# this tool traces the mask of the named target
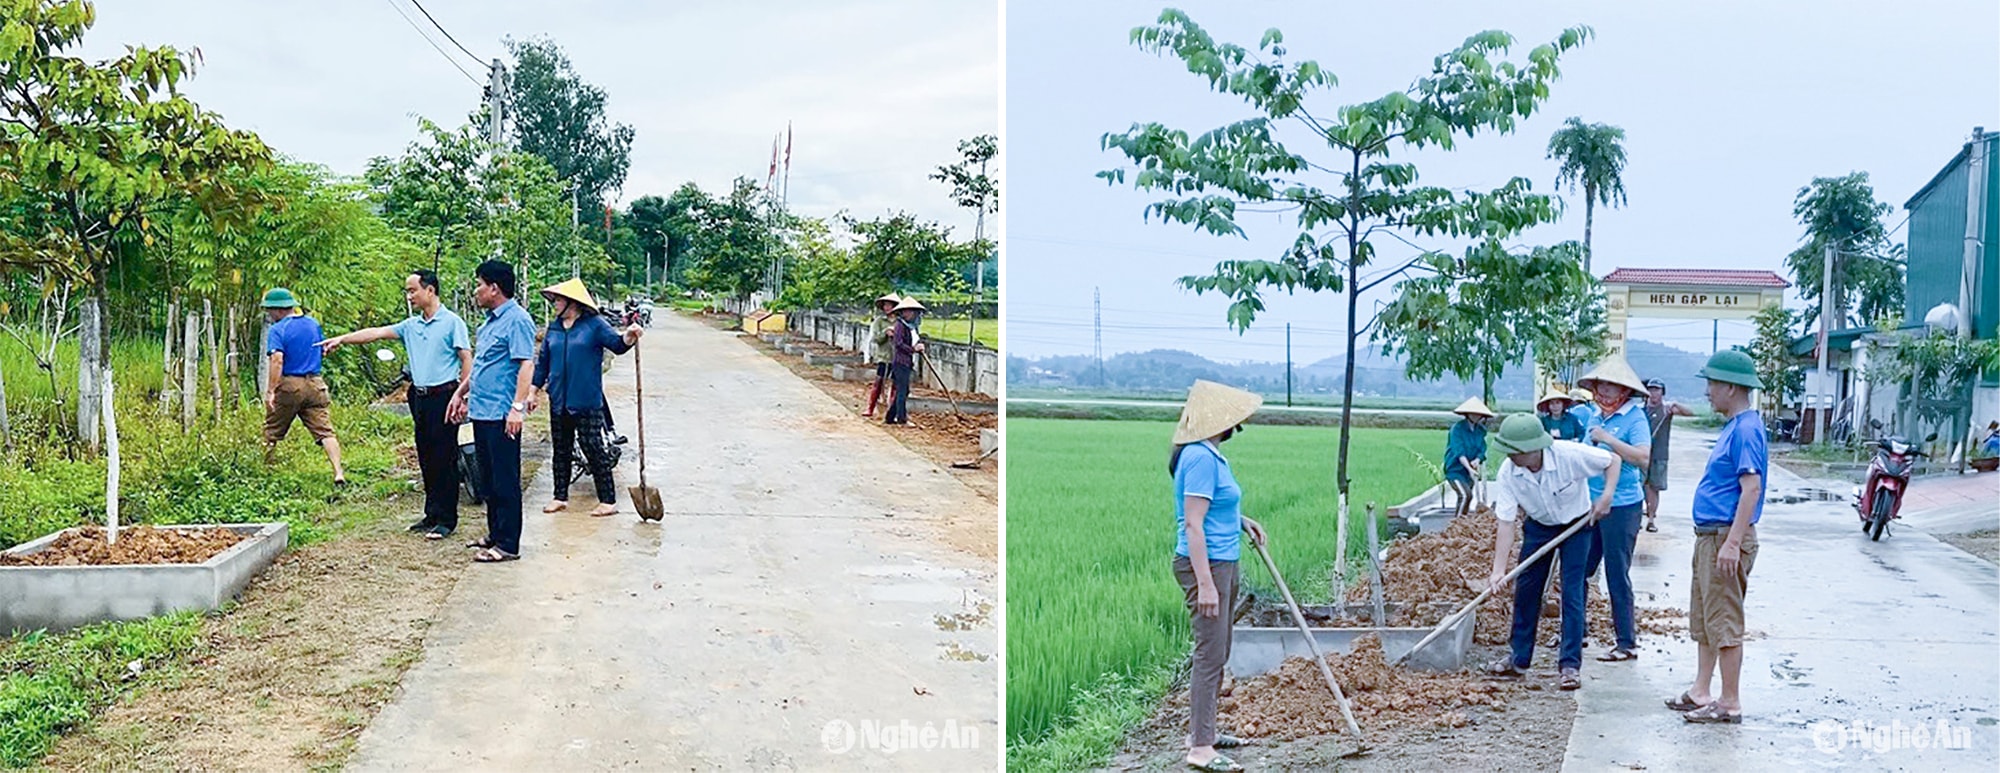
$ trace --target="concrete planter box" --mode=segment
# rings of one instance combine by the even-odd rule
[[[804,361],[811,366],[836,365],[859,366],[863,363],[860,355],[826,353],[810,351],[804,354]]]
[[[944,399],[912,396],[907,399],[907,406],[912,412],[933,413],[953,413],[953,403]],[[956,403],[957,411],[968,414],[994,414],[997,410],[997,403],[979,402],[961,400]]]
[[[41,629],[62,630],[110,620],[134,620],[181,610],[214,610],[241,592],[251,580],[279,557],[287,548],[288,528],[285,523],[167,526],[162,529],[227,529],[247,535],[246,539],[201,564],[40,567],[0,566],[0,635]],[[5,551],[6,555],[24,555],[41,551],[60,536],[59,532]]]
[[[833,376],[834,380],[865,383],[872,382],[876,376],[873,366],[834,364],[833,369]]]
[[[1237,626],[1234,630],[1227,668],[1237,679],[1276,671],[1289,657],[1312,658],[1312,653],[1296,626],[1276,627]],[[1310,629],[1322,652],[1328,655],[1347,652],[1356,638],[1374,633],[1382,641],[1384,656],[1392,662],[1430,633],[1431,628],[1371,627]],[[1455,671],[1465,667],[1467,653],[1471,646],[1476,615],[1468,615],[1411,659],[1406,665],[1420,670]],[[1360,612],[1366,605],[1351,605],[1350,610]]]

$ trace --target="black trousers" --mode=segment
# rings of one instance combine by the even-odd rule
[[[473,421],[476,451],[482,462],[487,512],[488,538],[494,547],[509,553],[519,554],[522,524],[521,443],[520,436],[508,437],[504,420],[482,421]]]
[[[893,386],[893,395],[884,423],[901,424],[908,422],[907,401],[911,387],[912,365],[895,364],[889,369]]]
[[[408,399],[414,425],[415,446],[425,491],[423,523],[453,529],[457,529],[458,513],[457,425],[446,422],[446,412],[456,383],[450,383],[436,388],[434,393],[419,396],[413,389]]]
[[[616,504],[616,489],[612,480],[609,456],[604,445],[603,411],[584,411],[569,413],[552,413],[550,419],[553,447],[553,464],[554,499],[567,502],[574,463],[574,447],[581,445],[595,489],[598,500],[604,504]]]

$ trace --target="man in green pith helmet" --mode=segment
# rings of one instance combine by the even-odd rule
[[[270,325],[265,349],[270,361],[263,432],[267,464],[274,459],[275,446],[287,435],[294,418],[301,420],[329,457],[336,486],[346,485],[340,447],[331,421],[330,398],[326,384],[321,377],[322,351],[318,344],[325,338],[320,323],[304,313],[293,293],[284,287],[268,290],[262,300]]]

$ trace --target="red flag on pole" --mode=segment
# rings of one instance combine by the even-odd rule
[[[788,120],[785,142],[784,159],[784,166],[786,171],[789,171],[790,162],[792,151],[792,126]]]

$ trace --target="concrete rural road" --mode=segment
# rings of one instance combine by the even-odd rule
[[[1691,726],[1661,705],[1688,687],[1695,667],[1695,647],[1683,637],[1641,636],[1641,659],[1612,665],[1587,658],[1564,770],[1750,770],[1795,768],[1893,770],[1992,770],[2000,745],[2000,568],[1935,539],[1917,527],[1929,522],[1915,514],[1881,542],[1867,541],[1841,487],[1839,500],[1766,505],[1758,529],[1759,547],[1746,601],[1747,640],[1742,691],[1745,719],[1741,726]],[[1664,492],[1658,533],[1640,533],[1632,576],[1640,606],[1686,608],[1694,538],[1689,514],[1692,495],[1715,435],[1684,426],[1675,431],[1668,490]],[[1985,475],[1989,490],[1981,528],[2000,528],[2000,477]],[[1771,472],[1773,493],[1802,492],[1810,483],[1774,465]],[[1942,748],[1936,732],[1943,725],[1964,748]]]
[[[397,695],[359,739],[354,770],[990,770],[999,760],[995,562],[946,546],[945,527],[997,516],[995,506],[733,335],[671,313],[658,318],[643,340],[650,482],[661,489],[668,514],[663,524],[641,524],[626,502],[619,517],[590,518],[589,481],[572,493],[574,513],[540,514],[551,495],[546,468],[528,490],[522,561],[473,568],[460,582]],[[626,355],[606,375],[619,428],[634,443],[618,470],[620,493],[637,479],[637,420],[633,413],[632,356]],[[463,509],[463,538],[483,534],[483,509]]]

